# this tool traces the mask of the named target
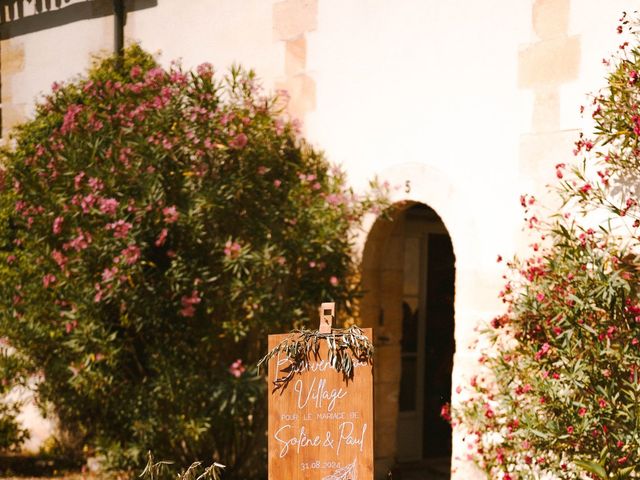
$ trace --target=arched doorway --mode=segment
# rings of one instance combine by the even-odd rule
[[[383,220],[376,222],[367,240],[363,256],[363,282],[366,292],[362,304],[363,324],[374,327],[376,334],[376,453],[377,461],[376,478],[386,478],[388,470],[402,471],[402,479],[438,480],[450,478],[451,428],[440,416],[441,405],[450,402],[454,344],[454,311],[455,259],[451,239],[445,225],[435,211],[424,204],[412,203],[398,207],[391,221]]]

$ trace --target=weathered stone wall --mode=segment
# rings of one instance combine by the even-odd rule
[[[363,255],[362,271],[363,287],[366,293],[361,303],[361,314],[363,326],[374,328],[376,355],[374,383],[375,399],[375,447],[376,473],[383,474],[393,467],[396,451],[396,446],[399,387],[401,368],[400,358],[401,352],[400,343],[402,335],[402,306],[404,226],[403,211],[399,206],[395,215],[390,220],[380,219],[370,231]]]

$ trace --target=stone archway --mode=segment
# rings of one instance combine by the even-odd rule
[[[403,202],[395,205],[391,218],[376,221],[369,234],[363,250],[362,276],[365,293],[361,303],[362,325],[374,327],[376,347],[375,408],[376,421],[375,436],[376,478],[386,478],[386,474],[399,462],[412,462],[415,469],[425,472],[434,466],[444,471],[444,475],[432,478],[448,478],[448,468],[451,451],[451,429],[438,416],[440,406],[450,400],[453,357],[453,299],[455,270],[452,244],[447,230],[437,213],[425,204],[414,202]]]

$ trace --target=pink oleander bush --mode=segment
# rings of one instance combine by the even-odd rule
[[[55,86],[37,106],[34,118],[16,129],[11,147],[2,151],[0,253],[3,277],[0,286],[0,337],[23,358],[22,378],[36,378],[36,397],[43,409],[58,416],[62,428],[74,435],[90,454],[98,453],[106,464],[128,468],[143,466],[147,451],[187,466],[195,459],[224,461],[230,478],[249,478],[264,467],[265,383],[253,366],[266,349],[266,333],[287,331],[296,326],[316,327],[318,303],[331,298],[339,304],[344,318],[352,314],[359,293],[357,267],[353,254],[354,231],[365,213],[385,205],[383,188],[375,186],[369,195],[358,197],[346,187],[344,174],[300,138],[295,125],[283,114],[281,101],[264,93],[252,73],[234,67],[227,76],[216,73],[208,63],[188,72],[176,64],[165,70],[137,46],[127,50],[122,65],[112,58],[98,63],[82,78]]]
[[[457,387],[458,403],[453,405],[453,422],[465,435],[469,456],[493,479],[584,478],[615,479],[638,478],[640,474],[640,148],[640,45],[637,24],[623,17],[619,33],[630,36],[611,60],[607,86],[592,98],[592,105],[584,111],[592,115],[596,131],[593,136],[580,135],[574,153],[578,160],[572,167],[569,162],[556,164],[557,192],[563,206],[549,216],[537,213],[535,199],[527,195],[521,198],[534,243],[529,257],[508,262],[507,284],[500,294],[506,306],[505,314],[493,320],[482,336],[482,373],[472,378],[470,384]]]

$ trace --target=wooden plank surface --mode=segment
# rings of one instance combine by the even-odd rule
[[[355,362],[354,379],[347,381],[327,362],[327,343],[322,341],[319,360],[311,362],[308,371],[297,373],[283,390],[273,390],[273,379],[284,376],[281,371],[291,365],[286,356],[272,358],[269,363],[268,463],[270,480],[373,480],[373,433],[373,365]],[[269,349],[272,349],[289,335],[269,335]],[[372,340],[372,329],[363,329],[365,335]]]

